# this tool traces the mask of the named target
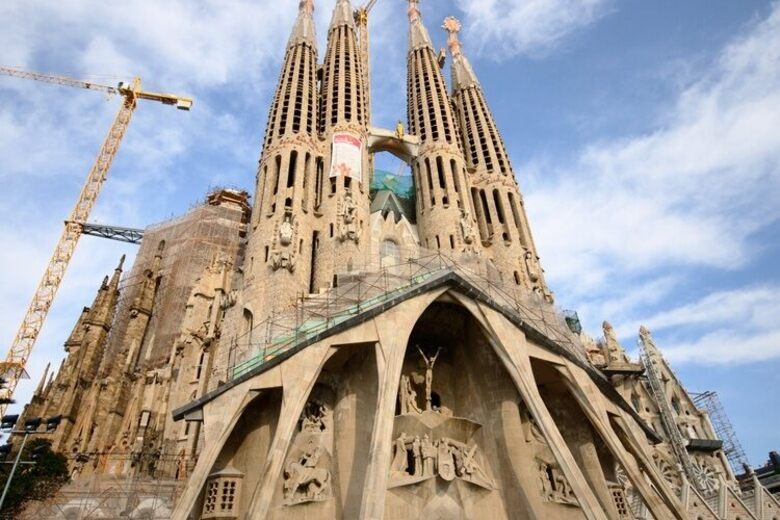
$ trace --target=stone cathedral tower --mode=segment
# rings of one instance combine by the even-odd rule
[[[459,22],[445,19],[451,65],[451,93],[416,0],[408,0],[409,33],[407,62],[408,132],[371,127],[360,28],[349,0],[335,0],[323,63],[318,62],[313,0],[301,0],[270,108],[251,209],[246,192],[218,189],[183,217],[147,228],[133,268],[122,278],[122,264],[102,284],[91,307],[84,309],[66,345],[67,357],[54,379],[43,379],[23,417],[63,415],[53,446],[67,456],[74,481],[52,500],[31,505],[21,518],[138,518],[158,520],[407,520],[515,520],[526,519],[651,520],[776,520],[780,504],[753,476],[739,481],[709,419],[677,379],[646,328],[640,329],[641,361],[630,360],[608,322],[598,342],[581,332],[577,319],[555,307],[544,277],[514,170],[483,90],[458,38]],[[412,167],[415,206],[401,204],[402,194],[369,185],[371,156],[390,151]]]

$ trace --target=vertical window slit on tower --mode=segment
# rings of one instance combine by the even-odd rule
[[[285,92],[282,105],[282,108],[278,130],[278,135],[282,136],[286,130],[287,119],[288,115],[291,92],[293,81],[293,76],[295,69],[295,64],[298,58],[302,46],[300,45],[294,47],[292,54],[291,61],[288,66],[288,71],[286,82]]]
[[[323,179],[324,167],[323,157],[317,157],[315,163],[316,174],[315,177],[315,208],[319,208],[322,200]]]
[[[288,167],[287,178],[287,188],[293,188],[295,184],[298,152],[294,150],[291,153]]]
[[[308,68],[307,118],[306,130],[309,135],[313,132],[313,125],[315,96],[317,95],[316,80],[316,70],[317,66],[316,61],[314,58],[314,52],[309,53]]]
[[[267,162],[263,166],[260,182],[257,191],[258,196],[257,203],[257,216],[259,217],[262,212],[263,203],[265,199],[265,192],[267,184],[268,168]]]
[[[305,69],[308,60],[301,56],[298,61],[297,79],[296,84],[295,100],[293,110],[293,118],[292,129],[293,133],[298,133],[300,130],[303,105],[303,96],[305,84]],[[305,44],[300,46],[302,53],[307,47]]]
[[[471,190],[472,204],[474,208],[478,224],[478,228],[480,233],[480,237],[483,242],[488,239],[488,232],[485,213],[483,210],[483,206],[480,202],[479,188],[472,188]]]
[[[443,160],[441,156],[437,156],[436,162],[439,184],[442,190],[447,190],[446,177],[444,169]]]
[[[503,206],[500,194],[498,189],[493,189],[493,197],[499,223],[504,224],[505,221],[504,216]]]
[[[311,154],[307,152],[305,156],[303,175],[304,175],[303,180],[302,207],[303,211],[308,211],[308,202],[309,196],[308,192],[309,186],[309,182],[311,175]]]
[[[430,162],[428,158],[425,159],[425,164],[428,183],[430,200],[431,202],[431,206],[435,206],[435,197]]]
[[[275,157],[275,163],[273,191],[273,195],[276,195],[278,193],[280,176],[281,164],[282,158],[280,154]]]
[[[481,189],[479,193],[480,198],[483,209],[483,213],[486,221],[488,225],[492,225],[492,218],[491,214],[489,210],[489,206],[485,190]]]
[[[515,225],[518,231],[519,238],[522,245],[528,247],[528,242],[523,229],[521,216],[517,200],[514,195],[511,191],[508,195],[510,205],[512,212]]]

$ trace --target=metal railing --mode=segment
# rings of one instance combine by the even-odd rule
[[[276,313],[254,325],[251,330],[232,339],[228,363],[228,379],[234,379],[247,373],[300,345],[367,311],[380,307],[438,278],[454,273],[479,290],[494,305],[516,317],[586,361],[586,355],[578,337],[571,332],[562,312],[540,296],[524,287],[502,281],[498,272],[489,260],[473,256],[454,258],[437,251],[416,250],[412,251],[399,251],[395,260],[373,259],[360,268],[337,274],[337,285],[320,294],[301,295],[292,307],[283,313]]]

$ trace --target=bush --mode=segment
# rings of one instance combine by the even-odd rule
[[[35,438],[27,442],[22,454],[21,461],[32,461],[35,455],[35,465],[19,465],[14,476],[0,514],[4,518],[16,518],[30,501],[41,501],[50,498],[65,484],[69,482],[69,476],[67,460],[63,455],[52,451],[50,440]],[[0,489],[4,489],[9,474],[12,468],[12,464],[3,464],[0,477]],[[7,461],[13,461],[14,454]]]

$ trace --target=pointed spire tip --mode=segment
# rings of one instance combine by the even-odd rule
[[[462,26],[459,20],[453,16],[448,16],[443,22],[442,28],[448,33],[448,46],[453,57],[458,56],[462,54],[462,46],[458,35],[462,28]]]

